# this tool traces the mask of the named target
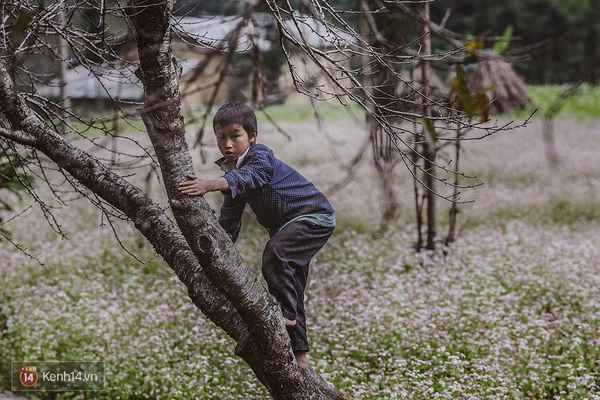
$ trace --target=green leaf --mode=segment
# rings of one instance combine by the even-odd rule
[[[466,49],[468,54],[473,55],[475,55],[477,51],[481,50],[483,47],[483,38],[478,36],[473,39],[467,44],[467,48]]]
[[[502,35],[502,38],[495,43],[493,49],[495,53],[500,54],[504,53],[508,48],[510,43],[510,38],[512,37],[513,31],[513,26],[509,25],[505,30]]]
[[[452,81],[452,90],[456,100],[455,106],[458,110],[465,111],[471,118],[474,113],[474,109],[473,100],[469,89],[465,71],[461,65],[457,64],[456,67],[456,75]]]
[[[434,124],[431,119],[427,117],[423,117],[423,119],[425,130],[425,136],[428,147],[428,153],[427,155],[430,160],[433,160],[436,150],[437,135]]]
[[[489,97],[484,91],[480,91],[475,93],[473,97],[474,109],[474,114],[479,115],[479,121],[482,122],[489,120]]]
[[[465,58],[465,62],[470,63],[477,62],[479,59],[479,51],[483,49],[484,41],[483,43],[483,38],[478,36],[468,42],[466,47],[467,57]]]

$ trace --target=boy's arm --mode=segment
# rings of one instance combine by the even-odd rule
[[[219,219],[220,224],[231,238],[234,243],[237,239],[241,228],[242,215],[244,211],[246,204],[241,196],[234,198],[232,197],[231,192],[224,192],[224,199]]]
[[[228,183],[226,179],[222,177],[214,179],[204,179],[194,175],[187,175],[188,181],[182,182],[179,185],[179,189],[181,193],[191,196],[199,196],[203,195],[208,192],[217,191],[223,191],[228,189],[229,187]]]

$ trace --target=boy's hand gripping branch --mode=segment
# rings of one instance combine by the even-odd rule
[[[222,191],[228,189],[228,184],[226,179],[224,178],[209,179],[209,180],[201,178],[195,175],[187,175],[188,180],[180,183],[179,186],[179,191],[184,194],[191,196],[199,196],[203,195],[208,192],[215,191]]]

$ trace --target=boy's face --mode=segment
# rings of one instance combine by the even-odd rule
[[[237,161],[246,151],[249,147],[251,143],[255,141],[257,136],[257,132],[253,132],[250,134],[245,130],[241,124],[235,123],[225,126],[217,125],[215,128],[215,133],[218,147],[223,156],[229,161]]]

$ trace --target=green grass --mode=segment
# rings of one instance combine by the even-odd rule
[[[573,95],[569,96],[560,109],[558,116],[564,117],[587,118],[593,118],[600,117],[600,86],[594,86],[584,82]],[[527,117],[532,111],[537,109],[539,115],[545,115],[556,102],[564,97],[570,86],[566,84],[562,85],[532,85],[527,87],[533,103],[524,110],[516,114],[521,117]],[[316,120],[314,110],[308,101],[299,104],[270,106],[267,111],[270,117],[279,122],[291,122],[312,121]],[[336,102],[322,103],[323,114],[326,120],[333,121],[346,118],[350,115],[363,119],[363,113],[358,105],[352,103],[344,107]],[[265,123],[266,119],[263,114],[259,113],[258,118]]]
[[[582,84],[573,95],[568,97],[560,109],[558,116],[565,116],[579,118],[595,118],[600,117],[600,87],[589,84]],[[538,108],[540,115],[545,115],[559,100],[563,98],[569,89],[569,85],[544,85],[542,86],[529,86],[529,93],[534,103],[528,111]]]

